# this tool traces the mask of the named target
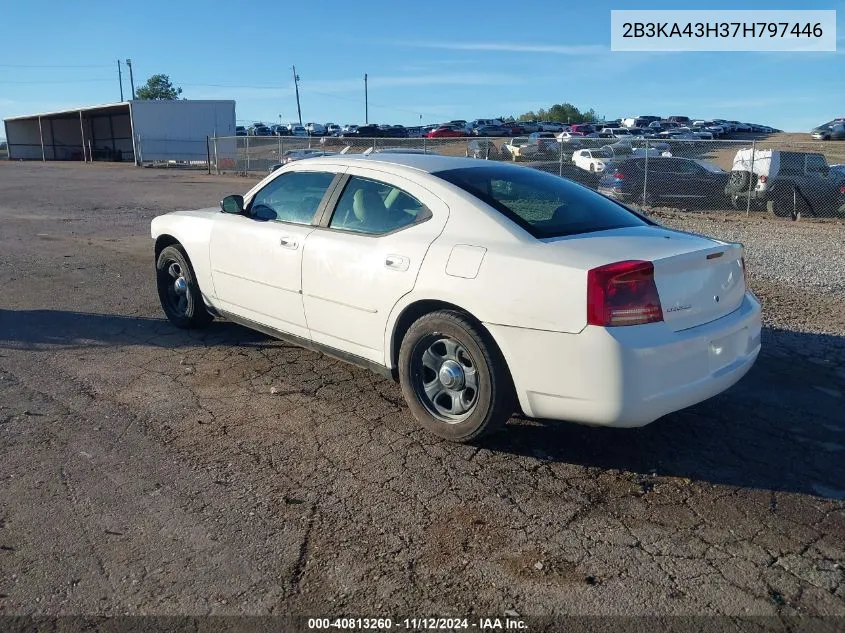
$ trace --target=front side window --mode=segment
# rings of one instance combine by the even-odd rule
[[[329,186],[335,177],[334,173],[301,171],[285,173],[274,179],[256,194],[250,205],[249,216],[260,221],[275,220],[300,224],[307,224],[311,222]]]
[[[501,165],[465,168],[432,173],[436,176],[461,188],[492,207],[538,238],[548,238],[627,227],[646,226],[648,222],[616,203],[590,190],[558,176],[537,170]]]
[[[385,234],[410,225],[420,220],[427,214],[425,206],[413,196],[393,185],[373,180],[352,176],[347,183],[334,211],[329,226],[331,228],[368,234]]]

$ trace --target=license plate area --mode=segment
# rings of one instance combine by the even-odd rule
[[[711,340],[709,344],[709,352],[710,368],[711,372],[715,372],[733,363],[742,352],[747,343],[748,335],[748,328],[744,328],[727,336]]]

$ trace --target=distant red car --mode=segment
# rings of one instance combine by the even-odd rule
[[[583,135],[595,132],[594,126],[587,124],[575,124],[570,127],[570,133],[574,134],[577,133]]]
[[[508,129],[510,134],[515,135],[520,135],[525,134],[525,128],[518,123],[514,122],[506,122],[501,125],[505,128]]]
[[[459,137],[463,137],[466,135],[465,132],[460,131],[450,127],[442,126],[434,130],[433,130],[426,134],[426,138],[436,138]]]

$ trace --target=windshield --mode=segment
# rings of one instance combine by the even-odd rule
[[[502,165],[455,169],[432,173],[436,176],[461,188],[489,205],[525,229],[536,238],[549,238],[628,227],[650,225],[648,221],[605,197],[563,178],[538,170]]]

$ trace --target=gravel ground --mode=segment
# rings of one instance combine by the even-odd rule
[[[803,220],[796,222],[786,221],[758,212],[746,217],[742,213],[731,212],[723,214],[658,211],[652,214],[655,219],[677,229],[710,235],[724,240],[743,243],[746,247],[749,272],[752,278],[810,289],[815,292],[845,294],[845,221]]]
[[[203,332],[176,331],[161,316],[153,281],[149,220],[164,211],[205,206],[249,186],[246,180],[123,166],[0,164],[0,614],[283,614],[383,616],[496,614],[675,615],[845,616],[845,324],[840,279],[820,262],[841,254],[842,225],[666,214],[666,223],[746,242],[753,286],[765,305],[764,351],[748,376],[725,394],[637,430],[598,429],[513,419],[506,432],[476,447],[441,443],[416,427],[395,384],[354,367],[219,321]]]
[[[778,219],[761,213],[753,213],[748,217],[741,213],[693,213],[660,209],[649,214],[656,220],[673,228],[712,236],[722,240],[744,243],[749,280],[754,290],[764,301],[764,324],[788,331],[814,332],[830,334],[844,334],[845,325],[845,222],[833,220],[803,220],[796,222]]]

